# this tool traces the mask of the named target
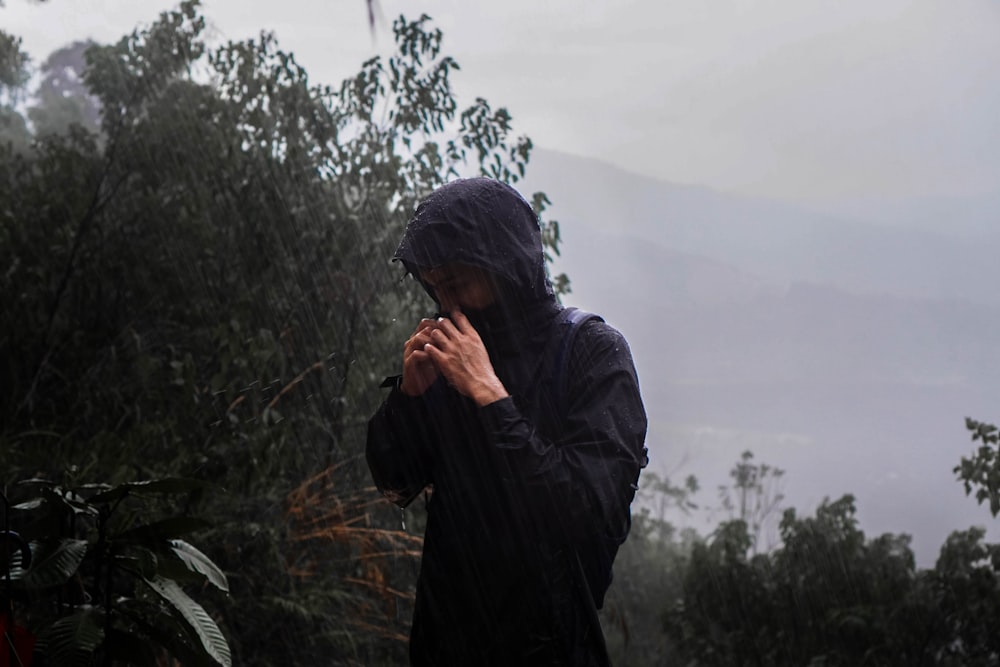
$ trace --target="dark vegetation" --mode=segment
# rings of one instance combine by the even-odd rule
[[[420,546],[420,502],[401,516],[376,496],[362,459],[365,421],[380,398],[379,379],[397,369],[398,343],[421,314],[418,294],[387,261],[414,202],[455,173],[484,173],[516,183],[532,152],[530,140],[512,137],[509,113],[480,99],[461,111],[450,83],[457,64],[440,53],[442,35],[425,19],[395,21],[396,53],[367,62],[337,89],[315,85],[271,35],[215,48],[206,47],[197,3],[189,2],[111,47],[76,42],[44,61],[38,90],[26,92],[32,66],[15,37],[0,32],[0,476],[4,497],[0,544],[0,624],[33,665],[185,664],[394,665],[405,663],[405,640]],[[1000,550],[977,528],[952,534],[933,569],[917,569],[906,535],[865,536],[858,527],[852,496],[826,502],[810,517],[781,507],[780,472],[746,454],[719,497],[726,518],[709,537],[676,528],[671,519],[696,510],[697,483],[644,474],[631,538],[622,549],[602,620],[618,665],[994,665],[1000,663]],[[969,420],[966,426],[981,446],[954,469],[967,491],[1000,512],[997,427]],[[554,221],[544,225],[547,248],[557,253],[560,229]],[[547,199],[540,192],[533,201],[541,214]]]
[[[0,463],[13,527],[28,539],[76,540],[73,553],[42,587],[29,571],[12,582],[18,619],[37,632],[65,613],[105,632],[64,632],[84,663],[108,663],[121,657],[107,648],[122,633],[154,641],[120,601],[120,595],[144,595],[157,575],[188,585],[169,546],[142,545],[141,556],[117,545],[123,536],[154,519],[139,508],[100,501],[106,487],[151,480],[174,480],[170,494],[130,487],[127,502],[150,498],[168,515],[209,522],[189,540],[226,576],[229,591],[190,589],[226,635],[234,664],[400,664],[420,539],[374,493],[362,457],[365,423],[381,395],[378,384],[398,366],[398,345],[421,314],[412,284],[388,261],[415,202],[460,168],[517,181],[530,154],[530,141],[510,136],[510,115],[481,99],[459,110],[449,80],[457,65],[439,53],[441,36],[425,19],[395,22],[396,53],[389,59],[371,59],[337,89],[315,85],[270,35],[209,49],[197,3],[187,3],[113,46],[70,45],[43,63],[41,87],[21,116],[28,63],[12,36],[5,39],[4,133],[0,171],[0,374]],[[184,641],[165,642],[175,656],[190,648],[208,662],[218,659],[183,615],[193,607],[166,603],[154,611],[176,615]],[[68,504],[80,512],[35,522],[33,516]],[[45,493],[18,481],[46,479]],[[545,228],[554,252],[558,227]],[[180,539],[179,530],[163,530],[163,540]],[[138,576],[139,593],[125,589]]]

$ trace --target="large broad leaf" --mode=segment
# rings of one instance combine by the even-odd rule
[[[130,622],[135,631],[163,648],[181,664],[187,667],[215,667],[218,663],[204,651],[197,636],[186,623],[178,618],[164,605],[144,600],[134,599],[127,599],[120,602],[118,609]]]
[[[174,517],[135,527],[125,531],[115,536],[115,540],[144,545],[154,548],[164,541],[171,540],[211,526],[207,521],[192,517]]]
[[[89,502],[93,504],[102,504],[114,502],[128,495],[169,494],[182,493],[206,488],[213,485],[205,481],[187,478],[166,478],[164,479],[126,483],[98,494],[90,498]]]
[[[207,556],[191,544],[181,540],[171,540],[171,547],[174,554],[186,564],[188,568],[205,576],[207,580],[221,590],[229,592],[227,578],[220,568]]]
[[[13,506],[12,509],[26,511],[36,510],[44,505],[45,500],[41,497],[19,503]]]
[[[22,580],[25,587],[31,589],[42,589],[62,585],[75,574],[86,554],[88,547],[87,540],[66,539],[55,542],[34,543],[32,562],[30,569],[24,574]]]
[[[45,663],[62,667],[70,667],[91,665],[93,652],[102,642],[104,638],[103,622],[104,617],[101,611],[93,607],[88,606],[80,608],[71,615],[60,619],[47,628],[40,636],[36,650],[48,657]]]
[[[231,656],[228,643],[215,622],[200,605],[188,596],[175,581],[159,577],[144,580],[150,587],[154,591],[174,608],[178,612],[197,635],[205,652],[219,664],[225,667],[231,667]]]

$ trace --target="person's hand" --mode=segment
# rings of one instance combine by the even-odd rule
[[[459,309],[454,309],[450,318],[442,318],[426,333],[430,340],[424,346],[423,350],[430,358],[437,369],[458,392],[474,400],[478,405],[483,406],[506,397],[508,393],[496,374],[484,344],[477,331]]]
[[[437,326],[437,320],[431,319],[422,319],[404,346],[402,380],[400,386],[402,392],[410,396],[418,396],[423,394],[434,382],[440,374],[429,354],[425,351],[425,347],[431,342],[430,334]]]

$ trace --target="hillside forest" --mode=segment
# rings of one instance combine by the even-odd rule
[[[360,63],[357,74],[334,86],[316,83],[269,32],[236,42],[211,43],[198,1],[188,0],[113,44],[71,43],[35,64],[16,36],[0,31],[0,473],[3,506],[0,529],[0,665],[403,665],[424,519],[420,500],[401,513],[373,489],[363,456],[366,421],[381,399],[380,380],[397,371],[399,344],[428,306],[416,284],[388,261],[416,202],[452,177],[477,173],[519,185],[529,167],[533,143],[515,132],[510,113],[480,97],[464,108],[451,84],[459,64],[446,55],[444,36],[428,16],[394,21],[395,52]],[[783,471],[748,452],[735,462],[717,498],[718,525],[705,533],[679,527],[680,517],[705,510],[696,478],[672,479],[651,467],[641,478],[631,535],[619,554],[602,621],[615,665],[1000,665],[1000,546],[986,542],[983,528],[958,528],[943,544],[934,567],[917,568],[907,534],[864,535],[850,493],[805,510],[783,506]],[[955,465],[956,483],[995,516],[1000,512],[1000,464],[997,427],[968,418],[974,449]],[[539,215],[550,260],[560,251],[560,224],[547,218],[545,192],[525,192]],[[552,276],[559,294],[569,294],[572,276]]]

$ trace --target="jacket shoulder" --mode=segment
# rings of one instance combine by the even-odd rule
[[[591,354],[616,350],[631,357],[630,349],[624,335],[616,328],[602,319],[595,317],[584,322],[577,333],[573,346],[572,357],[587,356]]]

